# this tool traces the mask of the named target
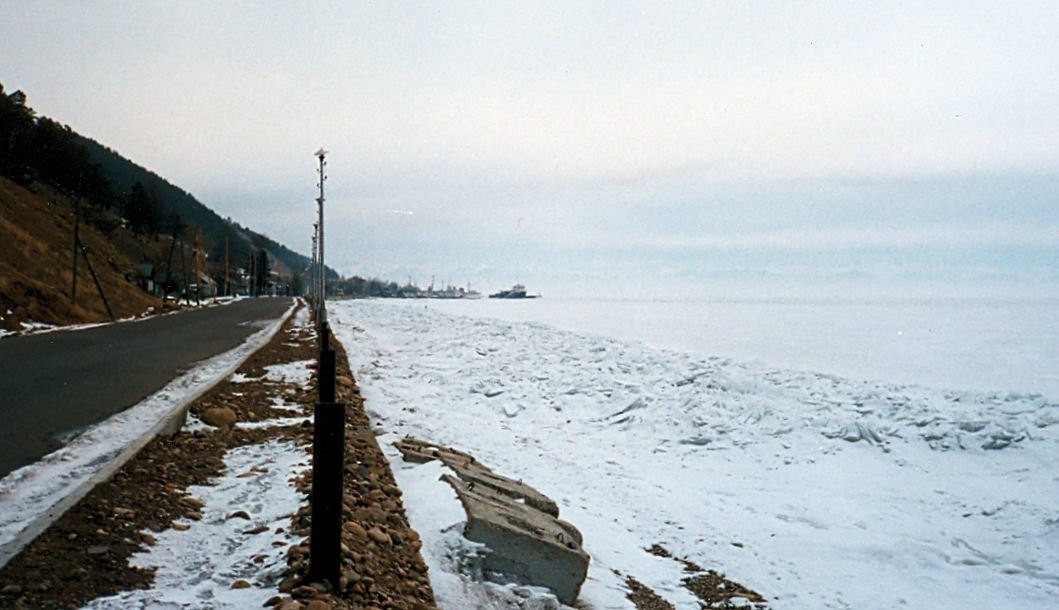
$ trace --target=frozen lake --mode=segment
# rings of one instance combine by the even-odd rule
[[[1054,303],[897,302],[893,303],[541,301],[348,301],[328,305],[334,331],[345,346],[379,439],[392,462],[413,527],[420,533],[438,601],[444,608],[506,608],[528,592],[479,584],[468,572],[458,533],[462,514],[452,490],[438,480],[438,465],[405,464],[390,443],[407,435],[469,451],[499,473],[526,481],[557,501],[563,518],[581,529],[592,561],[580,599],[593,610],[630,609],[624,576],[633,576],[681,610],[701,607],[682,585],[682,565],[645,551],[654,544],[762,593],[772,609],[839,609],[1049,607],[1059,595],[1059,483],[1054,466],[1059,453],[1059,403],[1039,393],[1055,394]]]
[[[1051,401],[1059,400],[1059,299],[980,299],[964,298],[845,300],[837,299],[655,300],[561,299],[546,298],[529,300],[415,301],[448,313],[493,317],[513,321],[536,321],[568,330],[642,342],[658,348],[758,362],[769,366],[829,373],[848,377],[967,390],[1045,394]]]

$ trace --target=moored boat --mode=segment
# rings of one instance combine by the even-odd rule
[[[489,298],[518,299],[523,299],[536,298],[540,295],[532,295],[528,294],[524,285],[520,284],[515,284],[511,289],[503,290],[489,295]]]

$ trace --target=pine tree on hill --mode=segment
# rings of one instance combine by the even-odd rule
[[[159,226],[160,209],[157,203],[140,181],[136,181],[126,199],[123,214],[129,225],[130,229],[137,233],[157,233]]]

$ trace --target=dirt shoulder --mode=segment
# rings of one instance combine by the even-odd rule
[[[316,398],[315,372],[307,385],[267,380],[266,366],[316,360],[317,350],[314,330],[292,316],[272,341],[249,358],[236,373],[254,382],[227,380],[212,388],[191,406],[191,414],[207,420],[229,408],[239,422],[262,422],[265,427],[202,426],[182,431],[170,438],[157,438],[108,481],[100,485],[0,571],[0,608],[78,608],[91,600],[126,590],[151,587],[155,570],[129,566],[130,555],[154,545],[159,532],[191,528],[202,515],[202,502],[187,493],[191,485],[207,485],[224,470],[224,455],[233,448],[290,438],[299,446],[312,447],[312,409]],[[344,352],[338,347],[338,400],[347,404],[342,590],[304,581],[308,570],[309,500],[291,516],[288,531],[301,541],[286,548],[286,568],[270,583],[231,583],[231,587],[258,586],[266,593],[261,604],[286,610],[340,608],[384,608],[425,610],[436,607],[419,548],[419,537],[409,526],[390,468],[373,435]],[[309,494],[310,471],[289,473],[301,492]],[[294,424],[291,411],[277,408],[279,402],[301,406]],[[267,420],[278,420],[284,425],[266,425]]]

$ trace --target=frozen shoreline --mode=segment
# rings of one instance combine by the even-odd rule
[[[777,368],[814,371],[850,378],[985,392],[1038,393],[1055,402],[1059,397],[1059,348],[1059,298],[893,297],[849,297],[787,298],[667,299],[548,298],[533,302],[429,301],[426,306],[446,313],[545,324],[568,330],[642,342],[652,347],[707,356],[720,356]]]
[[[661,349],[591,334],[559,330],[536,321],[511,321],[446,313],[415,303],[355,301],[330,306],[335,333],[346,347],[374,425],[395,437],[410,434],[470,451],[506,475],[522,478],[559,502],[563,517],[581,529],[593,563],[581,597],[597,608],[630,608],[615,570],[632,575],[681,607],[695,607],[679,595],[679,571],[643,550],[656,543],[707,568],[714,568],[765,595],[774,608],[1002,607],[1016,603],[1045,607],[1059,592],[1059,481],[1051,466],[1059,452],[1059,406],[1040,396],[947,390],[867,381]],[[437,500],[406,489],[408,506]]]

